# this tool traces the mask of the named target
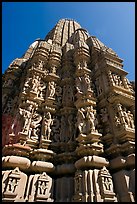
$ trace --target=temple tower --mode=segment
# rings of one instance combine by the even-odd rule
[[[68,19],[61,19],[51,31],[47,35],[44,40],[38,39],[33,43],[21,58],[16,58],[9,66],[3,75],[2,98],[2,140],[3,150],[2,165],[3,169],[2,174],[2,197],[3,202],[135,202],[135,126],[134,122],[135,114],[135,90],[133,85],[126,77],[127,73],[123,68],[122,60],[112,49],[107,47],[96,37],[92,36],[75,21]]]

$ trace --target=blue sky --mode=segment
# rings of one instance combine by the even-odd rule
[[[69,18],[75,20],[84,28],[88,31],[90,35],[94,35],[107,46],[113,49],[117,53],[119,57],[123,59],[124,68],[128,73],[127,78],[130,80],[135,80],[135,2],[2,2],[2,74],[6,70],[11,62],[16,58],[20,58],[26,51],[31,44],[38,38],[44,39],[48,33],[55,25],[60,19],[65,18]]]

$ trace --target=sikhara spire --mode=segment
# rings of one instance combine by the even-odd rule
[[[120,59],[116,52],[102,43],[96,36],[92,36],[74,20],[65,19],[61,19],[47,35],[44,40],[40,39],[35,40],[21,58],[16,58],[9,66],[3,76],[2,97],[2,155],[2,165],[3,169],[2,174],[2,198],[3,202],[135,202],[135,126],[134,122],[135,114],[135,88],[126,77],[127,73],[123,68],[122,59]]]

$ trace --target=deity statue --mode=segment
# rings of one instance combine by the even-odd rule
[[[79,132],[80,134],[85,133],[85,127],[86,125],[85,120],[86,118],[84,114],[85,110],[82,108],[78,110],[77,117],[77,126],[79,130]]]
[[[38,87],[37,97],[43,98],[44,93],[43,93],[46,88],[46,87],[45,83],[41,81]]]
[[[32,139],[38,139],[38,130],[39,132],[38,128],[40,125],[40,121],[42,120],[42,116],[38,115],[40,114],[35,113],[34,114],[31,121],[30,128],[31,131],[30,132],[31,136],[29,137]]]
[[[29,128],[31,121],[32,114],[33,106],[31,103],[30,106],[29,105],[28,110],[24,109],[21,109],[20,107],[19,111],[21,115],[22,115],[24,119],[24,123],[23,127],[22,132],[27,134],[29,130]]]
[[[55,82],[54,81],[50,81],[48,85],[47,93],[47,97],[52,98],[54,97],[55,91]]]
[[[91,107],[87,107],[87,110],[86,117],[88,121],[89,127],[89,129],[91,132],[93,132],[91,131],[96,132],[95,127],[95,110],[94,112],[92,105]]]
[[[32,91],[36,92],[37,94],[39,82],[39,76],[35,76],[35,78],[33,78],[32,83]]]
[[[42,125],[42,134],[44,139],[49,140],[50,138],[51,129],[51,125],[53,125],[53,120],[51,116],[51,114],[52,113],[48,112],[46,113],[45,113],[43,118]]]

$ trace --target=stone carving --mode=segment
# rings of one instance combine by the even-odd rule
[[[84,60],[83,60],[79,62],[77,66],[78,71],[79,70],[83,68],[87,68],[87,62]]]
[[[78,93],[82,94],[83,93],[82,90],[82,82],[81,84],[82,78],[80,77],[76,77],[76,89]]]
[[[101,178],[100,181],[101,183],[100,184],[102,188],[101,190],[104,192],[105,191],[109,191],[113,192],[113,188],[112,177],[111,177],[109,172],[106,168],[105,165],[99,172],[99,178]]]
[[[53,125],[53,120],[51,116],[51,114],[52,113],[48,112],[46,113],[45,113],[43,118],[42,125],[42,135],[44,139],[49,140],[50,138],[51,129],[51,125]]]
[[[100,84],[99,77],[98,80],[97,78],[95,82],[97,93],[98,97],[102,92],[101,83]]]
[[[53,141],[58,142],[60,141],[60,124],[59,117],[58,119],[57,117],[53,119],[52,132],[51,132],[53,140]]]
[[[130,112],[132,111],[128,111],[127,113],[129,120],[129,127],[133,128],[134,130],[135,126],[134,123],[134,118],[132,113]]]
[[[108,77],[110,84],[111,85],[115,85],[114,80],[112,74],[112,73],[109,69],[108,73]]]
[[[115,124],[116,126],[120,126],[121,124],[121,122],[118,116],[116,114],[114,117]]]
[[[110,83],[114,86],[116,85],[117,86],[124,86],[124,83],[122,82],[124,82],[122,77],[117,74],[112,72],[109,70],[108,74]]]
[[[4,186],[4,187],[2,191],[3,195],[3,201],[10,202],[20,202],[24,201],[25,202],[24,196],[25,190],[27,179],[27,175],[21,172],[17,166],[14,170],[6,171],[3,173],[3,177],[2,182]]]
[[[24,124],[22,130],[22,132],[27,134],[28,133],[31,121],[32,113],[33,109],[33,105],[31,103],[28,108],[28,110],[20,108],[19,111],[21,116],[22,115],[24,119]]]
[[[29,76],[25,82],[23,89],[23,93],[25,93],[25,94],[30,91],[31,88],[32,78],[30,77]]]
[[[117,56],[111,54],[112,50],[106,47],[94,36],[90,36],[79,24],[72,20],[65,19],[56,25],[45,40],[37,40],[20,59],[16,59],[3,75],[3,94],[2,98],[3,106],[3,114],[2,118],[3,124],[2,130],[3,154],[3,165],[4,171],[2,179],[2,186],[3,202],[52,202],[54,197],[56,202],[115,202],[115,191],[120,202],[127,201],[135,201],[135,179],[135,175],[128,175],[134,167],[134,159],[132,154],[134,153],[135,127],[133,116],[135,111],[134,106],[135,85],[130,83],[126,77],[127,72],[123,70],[122,60]],[[13,170],[15,166],[19,166],[28,175],[24,175],[19,169]],[[114,192],[111,175],[113,175],[114,184]],[[104,165],[111,169],[110,174]],[[53,177],[53,179],[47,176],[48,172]],[[52,198],[50,194],[53,189],[54,194]],[[29,164],[25,159],[29,158]],[[71,199],[74,194],[74,200]]]
[[[17,178],[9,178],[9,181],[7,187],[7,191],[13,193],[15,192],[15,190],[18,185],[19,181]]]
[[[39,128],[41,119],[42,121],[42,116],[37,113],[34,113],[32,117],[29,131],[30,133],[29,134],[29,138],[35,140],[39,139],[38,138],[38,136],[40,129]]]
[[[61,87],[57,85],[56,88],[56,93],[55,91],[56,96],[55,97],[58,105],[61,106],[62,100],[62,87]]]
[[[97,118],[95,117],[96,111],[92,109],[94,108],[91,105],[90,107],[86,107],[86,109],[82,108],[78,110],[77,117],[77,126],[79,130],[80,135],[81,134],[85,134],[88,133],[86,134],[93,132],[97,132],[96,128],[95,127],[97,126],[98,122]]]
[[[67,120],[66,116],[63,115],[61,118],[61,123],[60,136],[60,141],[64,142],[67,141],[68,141],[68,133],[67,129],[68,125],[67,127],[68,123],[67,125]]]
[[[31,202],[53,202],[53,198],[52,200],[53,194],[53,181],[51,177],[46,174],[46,172],[41,173],[43,174],[39,174],[31,175],[29,178],[26,194],[26,201]]]
[[[86,118],[84,114],[85,110],[82,108],[78,110],[77,115],[77,126],[80,134],[85,133],[86,129],[86,125],[85,118]]]
[[[48,85],[47,92],[47,98],[52,98],[53,99],[54,98],[55,90],[55,82],[54,81],[50,81]]]
[[[31,91],[35,92],[36,94],[38,92],[38,88],[40,84],[40,77],[39,76],[35,76],[34,74],[34,78],[32,80],[32,86]]]
[[[122,107],[122,106],[121,104],[117,104],[117,107],[118,111],[116,116],[115,117],[116,126],[120,124],[122,124],[126,127],[134,129],[135,127],[134,123],[134,119],[133,115],[129,109],[128,111],[126,107]]]
[[[90,78],[88,74],[85,74],[84,78],[85,82],[85,92],[89,91],[93,91],[91,89],[91,82]]]
[[[108,117],[107,108],[103,108],[100,110],[101,114],[100,112],[101,117],[101,121],[104,123],[108,122],[109,118]]]
[[[36,67],[41,70],[43,70],[44,62],[45,61],[40,60],[39,59],[38,64]]]
[[[113,185],[112,178],[109,172],[106,168],[105,166],[99,171],[98,176],[98,180],[100,189],[100,193],[105,202],[106,200],[108,201],[112,201],[113,199],[113,202],[116,201],[115,192],[114,194]]]
[[[74,103],[74,96],[72,86],[68,85],[66,85],[63,87],[63,91],[62,102],[65,106],[68,106],[72,104],[73,101]]]
[[[78,170],[75,175],[75,179],[74,177],[75,181],[75,195],[74,200],[77,199],[75,197],[78,197],[78,200],[81,201],[82,193],[82,171]]]
[[[120,86],[122,85],[122,82],[120,76],[119,76],[116,74],[112,74],[112,76],[114,80],[115,85]]]
[[[57,67],[54,65],[50,67],[50,70],[52,74],[56,74]]]
[[[40,176],[37,182],[38,182],[38,184],[37,197],[38,195],[41,196],[39,195],[43,196],[44,194],[44,197],[47,193],[48,189],[48,185],[49,181],[47,176],[45,172],[41,175]],[[49,196],[48,194],[47,198]]]
[[[71,113],[68,117],[69,133],[69,137],[68,135],[70,141],[73,141],[74,140],[76,135],[75,122],[74,115],[72,114]]]
[[[127,113],[127,109],[124,107],[122,111],[123,113],[124,118],[124,122],[127,127],[131,125],[130,124],[129,118]]]
[[[42,81],[41,81],[38,87],[37,97],[39,97],[43,99],[44,97],[45,90],[46,88],[46,84]]]
[[[88,74],[84,74],[84,76],[82,76],[76,77],[76,89],[79,95],[80,94],[86,94],[88,90],[89,91],[92,92],[91,87],[91,82],[90,78]]]
[[[95,118],[96,111],[95,109],[94,111],[92,106],[88,107],[87,106],[87,110],[86,117],[88,121],[88,125],[87,123],[88,128],[88,132],[97,132],[97,130],[95,130],[95,127],[98,123],[97,118]]]

